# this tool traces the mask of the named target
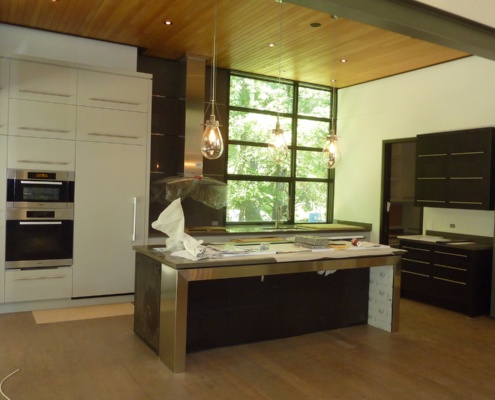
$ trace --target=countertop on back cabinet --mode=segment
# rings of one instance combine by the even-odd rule
[[[443,247],[447,249],[458,249],[479,251],[480,250],[488,250],[493,248],[493,244],[484,237],[478,237],[470,235],[460,235],[458,234],[453,237],[447,234],[445,235],[430,235],[403,235],[396,237],[400,240],[406,240],[430,244],[434,244],[437,246]]]
[[[192,236],[212,236],[255,235],[275,235],[318,234],[331,233],[329,234],[344,233],[349,233],[357,235],[369,233],[372,228],[370,224],[362,223],[357,223],[339,222],[337,223],[329,223],[322,224],[318,223],[310,224],[284,224],[278,228],[273,225],[238,225],[216,226],[185,227],[185,232]],[[150,237],[165,237],[166,235],[157,231],[150,233]]]

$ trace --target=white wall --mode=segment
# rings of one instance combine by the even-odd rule
[[[134,47],[78,37],[31,29],[2,24],[0,24],[0,56],[22,55],[88,65],[105,68],[132,71],[136,71],[137,61],[137,49]]]
[[[495,62],[477,57],[470,57],[459,60],[376,81],[339,90],[338,125],[338,134],[341,138],[342,161],[336,171],[335,219],[372,223],[373,229],[371,240],[379,240],[382,161],[382,140],[414,137],[418,134],[480,127],[495,126]],[[494,211],[449,210],[432,208],[425,208],[423,229],[487,236],[494,236]],[[455,228],[450,228],[450,224],[455,224]]]

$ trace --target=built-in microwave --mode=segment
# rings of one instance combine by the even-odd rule
[[[7,208],[73,208],[74,200],[74,172],[66,171],[50,171],[15,169],[7,169]]]

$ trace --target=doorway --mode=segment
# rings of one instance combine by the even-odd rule
[[[383,141],[382,178],[381,217],[380,234],[380,243],[389,245],[395,247],[399,246],[397,236],[421,234],[423,217],[422,208],[414,206],[415,186],[416,138],[410,138],[406,139]]]

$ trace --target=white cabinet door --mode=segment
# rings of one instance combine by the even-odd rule
[[[77,84],[77,69],[69,67],[62,66],[44,63],[21,60],[11,60],[10,89],[10,98],[17,98],[71,104],[76,104]]]
[[[146,145],[148,133],[148,114],[146,113],[87,107],[78,106],[77,131],[77,140],[96,141],[115,143],[122,143]]]
[[[26,137],[8,136],[8,168],[25,169],[57,170],[64,171],[74,171],[75,165],[75,141],[71,140],[64,140]]]
[[[74,234],[73,297],[82,297],[130,293],[134,292],[134,255],[133,246],[144,243],[145,228],[146,174],[146,146],[139,146],[79,141],[76,145],[76,168]]]
[[[28,136],[75,140],[76,118],[76,106],[72,105],[13,99],[10,102],[9,125],[9,135]]]
[[[150,97],[151,80],[148,78],[143,78],[102,72],[83,70],[79,70],[78,100],[78,105],[144,112],[148,112]]]
[[[7,136],[0,136],[0,303],[4,303],[4,281],[5,273],[4,275],[5,259],[5,217],[6,195],[6,180],[7,158]]]
[[[7,135],[8,115],[8,108],[9,86],[9,59],[0,58],[0,135]]]

